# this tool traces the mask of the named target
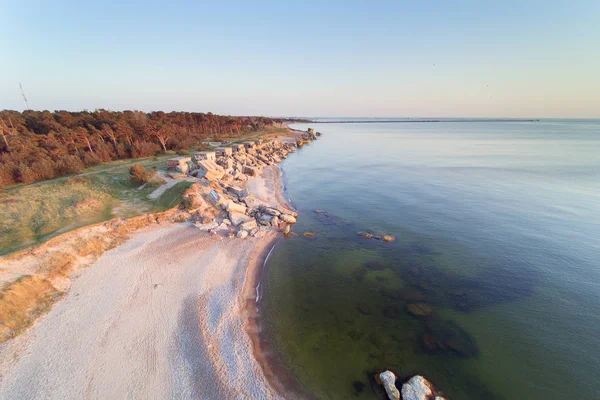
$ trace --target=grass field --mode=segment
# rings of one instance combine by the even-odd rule
[[[129,177],[129,167],[135,163],[140,163],[150,170],[166,170],[166,160],[173,155],[168,155],[157,158],[120,161],[100,165],[86,170],[78,176],[63,178],[27,185],[15,185],[0,193],[0,255],[38,243],[56,235],[79,227],[117,217],[130,217],[152,211],[159,211],[174,206],[187,186],[187,182],[180,183],[171,188],[155,201],[146,197],[155,189],[150,187],[141,188],[131,183]]]

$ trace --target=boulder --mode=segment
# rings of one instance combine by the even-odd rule
[[[248,232],[245,230],[241,230],[237,232],[236,237],[239,238],[244,238],[248,236]]]
[[[395,237],[391,235],[384,235],[383,238],[384,241],[387,242],[393,242],[395,239]]]
[[[229,211],[229,218],[232,223],[234,226],[238,226],[243,223],[251,219],[250,217],[242,213],[237,212],[233,211]]]
[[[239,228],[244,230],[251,231],[256,228],[257,228],[257,224],[256,220],[252,218],[247,221],[240,224]]]
[[[244,198],[243,200],[247,207],[249,211],[252,211],[258,209],[261,205],[261,201],[257,200],[254,196],[250,195],[250,196]]]
[[[238,186],[234,185],[227,187],[227,191],[239,197],[243,197],[247,196],[247,194],[246,190]]]
[[[255,167],[247,166],[245,166],[243,170],[244,175],[255,176],[257,175],[257,171]]]
[[[424,303],[414,303],[412,304],[407,304],[406,307],[407,312],[413,316],[417,317],[418,318],[426,318],[430,317],[433,313],[433,309],[428,305]]]
[[[303,236],[307,238],[312,238],[316,236],[316,234],[312,232],[305,232],[304,231]]]
[[[272,225],[272,221],[274,217],[270,215],[266,214],[262,214],[258,219],[258,221],[261,225],[270,226]]]
[[[274,208],[266,207],[265,206],[264,212],[272,216],[278,216],[282,213],[281,212]]]
[[[220,225],[219,224],[215,222],[212,222],[204,224],[200,223],[196,223],[195,225],[199,230],[203,231],[207,231],[215,228]]]
[[[235,212],[244,214],[248,211],[247,210],[246,206],[242,205],[243,204],[236,203],[231,200],[229,200],[226,205],[226,210],[230,212]]]
[[[417,375],[412,377],[409,381],[402,385],[402,388],[401,392],[403,400],[428,400],[433,394],[432,387],[431,383],[421,376]]]
[[[291,225],[286,225],[284,229],[283,228],[283,232],[286,236],[287,235],[289,234],[291,229]]]
[[[283,221],[289,224],[295,224],[296,222],[296,218],[288,214],[280,214],[279,218]]]
[[[297,212],[290,210],[286,208],[281,207],[277,210],[281,213],[279,214],[284,214],[289,215],[295,218],[298,216]]]
[[[396,377],[391,371],[387,370],[379,374],[379,378],[383,385],[390,400],[396,400],[400,399],[400,393],[395,385]],[[403,396],[403,400],[405,400],[404,398]]]

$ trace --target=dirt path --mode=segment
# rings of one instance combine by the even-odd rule
[[[124,244],[102,255],[92,267],[80,271],[68,295],[28,332],[0,347],[0,399],[51,398],[55,399],[136,398],[227,399],[240,398],[267,399],[275,397],[252,353],[250,339],[242,328],[247,321],[242,312],[244,305],[240,293],[247,265],[252,264],[271,241],[272,236],[242,240],[211,237],[186,224],[169,224],[149,227],[137,233]]]

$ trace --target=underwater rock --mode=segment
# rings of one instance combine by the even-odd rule
[[[370,270],[378,271],[383,270],[390,267],[389,266],[389,265],[382,263],[378,261],[369,261],[364,264],[364,267]]]
[[[357,307],[358,310],[364,315],[368,315],[372,314],[371,308],[367,305],[363,303],[360,303]]]
[[[418,318],[426,318],[430,317],[433,313],[433,309],[428,305],[424,303],[415,303],[411,304],[406,304],[406,309],[409,314]]]
[[[402,385],[402,400],[428,400],[433,395],[432,386],[426,379],[419,375],[414,376],[407,382]]]
[[[476,357],[479,351],[475,341],[469,334],[460,328],[457,324],[452,321],[448,320],[433,319],[427,323],[425,331],[420,338],[420,343],[424,351],[431,353],[437,353],[452,354],[461,357]]]
[[[391,235],[384,235],[383,238],[384,241],[387,242],[391,242],[395,241],[395,237]]]
[[[369,239],[373,237],[373,234],[366,232],[358,232],[359,235],[365,238]]]
[[[364,333],[356,330],[352,330],[348,332],[348,335],[352,340],[357,341],[361,339],[364,335]]]
[[[381,380],[383,385],[390,400],[396,400],[400,399],[400,393],[395,385],[396,377],[391,371],[387,370],[379,374],[379,379]]]
[[[366,385],[363,382],[356,380],[354,381],[353,382],[353,386],[356,392],[357,393],[361,393],[364,389]]]
[[[383,310],[383,315],[388,318],[394,319],[398,319],[402,313],[401,308],[395,305],[388,305],[390,306],[385,306]]]
[[[316,234],[312,232],[305,232],[304,231],[303,236],[307,238],[312,238],[316,236]]]
[[[363,281],[366,276],[368,272],[366,268],[362,267],[358,269],[353,273],[353,274],[356,280],[359,281]]]
[[[289,234],[291,229],[291,225],[287,224],[284,229],[283,232],[284,235],[288,235]]]

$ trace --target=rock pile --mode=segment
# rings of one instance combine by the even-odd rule
[[[419,375],[415,375],[405,382],[401,387],[401,391],[399,391],[396,385],[397,376],[392,372],[388,370],[376,375],[375,378],[376,382],[383,385],[387,395],[390,400],[445,400],[431,382]]]
[[[214,233],[223,232],[230,236],[236,236],[241,239],[250,236],[259,236],[269,229],[277,229],[288,235],[291,225],[296,223],[297,213],[287,208],[266,204],[249,194],[242,187],[222,182],[203,182],[192,185],[183,195],[182,204],[192,215],[192,220],[199,229]]]
[[[249,176],[255,176],[261,168],[267,165],[274,165],[285,159],[290,152],[294,152],[294,146],[274,139],[267,141],[258,140],[253,142],[245,142],[244,145],[238,145],[222,148],[215,161],[209,160],[199,160],[194,163],[189,173],[193,176],[200,178],[205,178],[210,181],[222,181],[226,182],[237,181],[246,181]]]
[[[393,242],[397,239],[393,236],[388,234],[375,234],[368,232],[364,232],[360,231],[362,232],[358,232],[358,235],[368,239],[382,240],[386,242]]]
[[[305,144],[309,144],[312,140],[316,140],[318,136],[322,135],[323,134],[319,132],[315,133],[313,128],[308,128],[307,132],[302,134],[301,136],[296,139],[296,147],[301,147]]]

